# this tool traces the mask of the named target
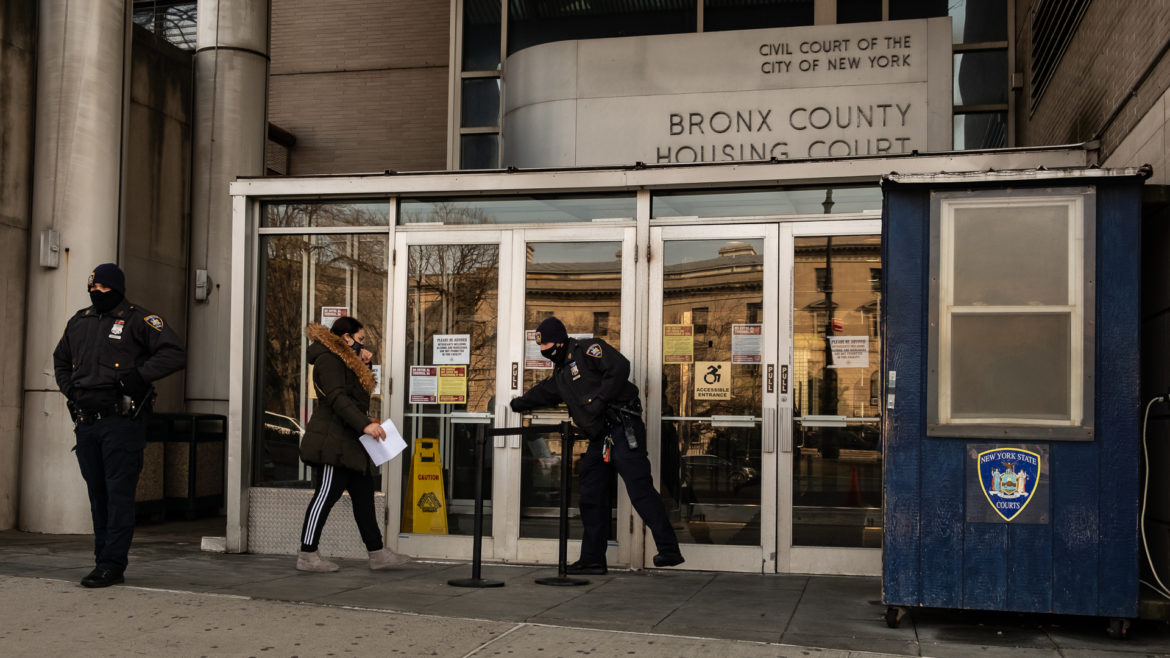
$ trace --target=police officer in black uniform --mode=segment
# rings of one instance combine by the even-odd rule
[[[87,487],[93,520],[96,568],[80,582],[85,587],[105,587],[123,582],[135,523],[135,493],[142,466],[145,443],[145,418],[155,394],[150,383],[185,367],[186,354],[177,335],[160,316],[125,300],[125,274],[113,263],[100,264],[89,276],[88,289],[93,305],[79,311],[69,321],[54,353],[55,376],[75,424],[76,444],[74,449]]]
[[[536,338],[543,356],[554,363],[553,374],[510,403],[512,410],[518,412],[565,403],[574,422],[589,439],[588,448],[581,460],[579,506],[584,528],[580,559],[566,568],[569,574],[606,574],[606,552],[610,522],[609,478],[614,468],[625,483],[632,504],[651,531],[658,551],[652,560],[657,567],[674,566],[685,562],[659,493],[654,488],[645,442],[645,433],[637,387],[629,381],[630,363],[620,352],[601,339],[570,340],[562,321],[549,316],[539,325]]]

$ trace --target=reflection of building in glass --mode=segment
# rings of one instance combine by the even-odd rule
[[[871,394],[870,382],[880,365],[880,345],[879,341],[881,244],[878,236],[837,236],[830,238],[796,238],[793,286],[794,415],[821,414],[838,414],[858,418],[877,416],[879,411]],[[826,368],[830,363],[826,351],[833,336],[868,337],[868,367]],[[835,382],[831,391],[824,388],[827,379]]]

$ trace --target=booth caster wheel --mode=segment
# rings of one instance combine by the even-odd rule
[[[1129,619],[1115,618],[1111,618],[1109,622],[1107,633],[1111,638],[1120,640],[1121,639],[1126,639],[1130,623]]]
[[[906,612],[904,608],[897,606],[889,606],[885,614],[885,620],[888,627],[893,628],[898,628]]]

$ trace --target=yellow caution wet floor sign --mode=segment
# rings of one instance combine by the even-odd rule
[[[437,438],[415,438],[414,446],[403,510],[403,528],[405,532],[432,534],[448,534],[445,492]]]

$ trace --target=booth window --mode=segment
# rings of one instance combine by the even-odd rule
[[[931,236],[930,361],[928,396],[928,433],[933,436],[1092,440],[1094,225],[1094,197],[1090,190],[1005,191],[935,193],[932,198]]]

